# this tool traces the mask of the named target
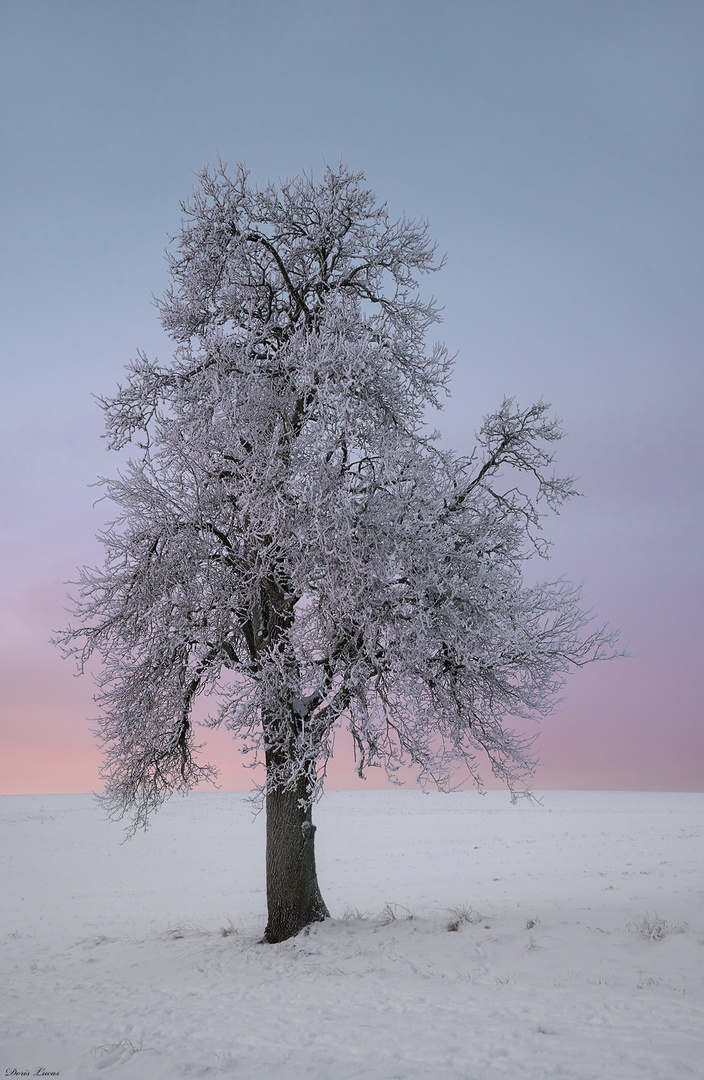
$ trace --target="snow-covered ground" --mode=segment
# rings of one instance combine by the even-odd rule
[[[167,803],[149,831],[122,845],[122,826],[105,822],[91,796],[6,796],[0,800],[3,843],[2,876],[0,1076],[43,1073],[84,1080],[172,1080],[209,1075],[249,1080],[464,1080],[572,1078],[626,1080],[704,1076],[704,957],[703,794],[547,792],[538,806],[523,800],[513,806],[504,792],[432,794],[404,791],[330,792],[316,809],[319,880],[333,919],[280,946],[258,945],[265,921],[263,820],[240,793],[199,794]]]

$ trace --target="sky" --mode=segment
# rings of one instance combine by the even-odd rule
[[[50,643],[52,632],[66,625],[69,586],[78,566],[101,561],[95,533],[111,516],[92,483],[117,468],[101,439],[103,418],[94,396],[111,393],[138,349],[165,360],[171,352],[152,302],[168,285],[164,251],[200,168],[217,160],[246,163],[259,184],[344,161],[364,176],[392,214],[426,218],[448,263],[430,284],[445,312],[441,335],[457,358],[451,397],[432,421],[448,447],[467,454],[482,418],[508,396],[550,402],[568,434],[558,450],[558,469],[576,475],[582,495],[546,526],[554,555],[539,572],[580,582],[597,619],[619,628],[630,657],[586,668],[572,675],[554,714],[541,723],[536,788],[704,791],[704,743],[701,695],[702,583],[703,215],[704,6],[697,0],[261,0],[0,0],[1,381],[0,560],[0,793],[98,791],[100,755],[92,736],[93,688]],[[230,738],[217,732],[207,743],[225,789],[247,788],[251,781]],[[329,776],[331,787],[356,785],[343,737]]]

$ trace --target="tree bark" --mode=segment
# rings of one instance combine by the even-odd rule
[[[296,790],[286,792],[277,787],[266,795],[266,876],[268,920],[263,939],[267,944],[283,941],[297,934],[309,924],[330,917],[321,895],[316,875],[314,841],[315,827],[312,823],[311,807],[304,808],[299,804],[306,801],[306,782],[302,777]]]

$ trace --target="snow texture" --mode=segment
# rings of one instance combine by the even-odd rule
[[[63,1080],[170,1080],[206,1076],[269,1080],[485,1080],[489,1078],[651,1080],[702,1076],[704,926],[702,918],[702,794],[548,792],[539,804],[511,802],[506,792],[443,794],[398,791],[328,792],[316,810],[319,875],[333,918],[278,946],[258,944],[265,921],[263,815],[255,817],[245,794],[200,794],[170,800],[148,831],[123,844],[120,826],[104,821],[90,796],[5,796],[0,802],[3,836],[1,1075],[59,1073]]]

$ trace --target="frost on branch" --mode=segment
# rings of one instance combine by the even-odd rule
[[[337,725],[351,729],[360,773],[381,763],[392,775],[403,760],[412,762],[424,780],[446,786],[460,764],[478,781],[477,752],[487,753],[494,773],[511,785],[525,780],[533,766],[530,742],[512,732],[511,718],[546,714],[570,666],[613,654],[613,639],[601,630],[589,632],[576,590],[561,580],[528,587],[521,576],[525,559],[546,552],[541,519],[574,493],[571,480],[553,476],[552,450],[562,433],[542,402],[523,409],[509,399],[483,423],[474,454],[465,460],[440,450],[423,425],[424,412],[444,394],[452,365],[442,344],[426,348],[426,332],[440,320],[437,306],[417,294],[420,277],[440,268],[424,222],[390,219],[357,175],[343,168],[257,190],[241,166],[231,178],[223,165],[202,173],[170,255],[171,288],[159,306],[164,326],[176,343],[173,360],[162,366],[140,354],[113,398],[103,402],[111,446],[133,445],[134,456],[121,476],[103,482],[118,515],[104,535],[105,565],[82,573],[77,628],[65,632],[62,643],[84,663],[95,651],[102,660],[99,731],[105,750],[106,797],[115,813],[132,812],[138,826],[170,791],[187,789],[214,772],[197,762],[192,710],[196,696],[208,694],[219,704],[210,722],[225,725],[266,768],[268,789],[297,791],[311,801],[321,788]]]

